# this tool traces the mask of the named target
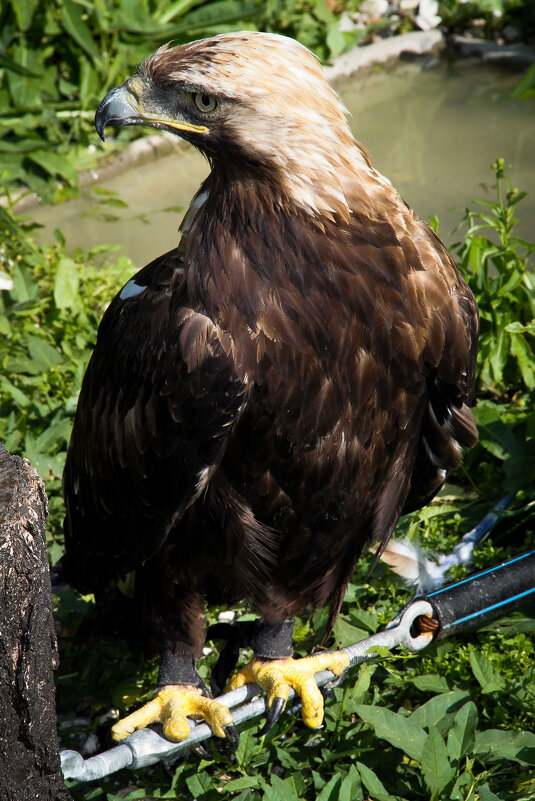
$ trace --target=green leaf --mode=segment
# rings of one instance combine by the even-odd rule
[[[535,88],[535,64],[532,64],[527,70],[525,74],[510,94],[511,99],[516,99],[533,96]]]
[[[339,797],[339,789],[342,782],[340,775],[334,775],[323,788],[320,793],[316,798],[316,801],[338,801]]]
[[[482,409],[477,411],[477,419],[480,432],[480,440],[484,447],[499,458],[504,460],[509,456],[523,451],[525,446],[523,439],[514,433],[511,427],[505,424],[502,419],[498,419],[491,417],[498,414],[499,418],[503,417],[503,407],[492,408],[489,404],[484,408],[482,404]]]
[[[363,797],[360,777],[355,765],[351,764],[348,775],[344,779],[341,785],[339,794],[338,801],[359,801]]]
[[[455,690],[435,697],[431,699],[414,711],[409,718],[411,722],[421,727],[430,728],[440,722],[445,724],[439,728],[442,734],[449,729],[459,708],[470,698],[469,693],[459,690]]]
[[[13,106],[17,109],[24,109],[39,105],[42,79],[42,64],[43,54],[41,50],[29,47],[25,37],[21,36],[17,43],[9,54],[22,69],[14,71],[8,71],[7,75],[9,90]],[[37,73],[38,77],[34,77]]]
[[[78,180],[77,174],[67,158],[57,153],[45,150],[37,150],[28,154],[27,158],[38,165],[49,174],[53,176],[59,175],[72,186],[77,186]]]
[[[54,281],[54,300],[55,304],[58,309],[67,309],[72,307],[78,296],[79,277],[75,262],[72,259],[63,257],[59,260]]]
[[[477,708],[471,700],[463,706],[456,714],[453,725],[448,734],[447,747],[450,758],[460,763],[461,758],[468,754],[471,750],[473,746],[478,718]]]
[[[205,772],[200,772],[186,778],[185,781],[189,791],[195,797],[204,795],[204,793],[212,788],[213,784],[211,776]]]
[[[535,321],[533,321],[525,325],[524,325],[517,321],[509,324],[505,327],[506,331],[510,333],[531,333],[535,334]]]
[[[475,734],[474,753],[487,756],[491,761],[511,760],[528,765],[535,765],[535,733],[522,731],[492,729]]]
[[[242,777],[232,780],[224,784],[223,788],[225,792],[236,792],[241,791],[247,789],[254,788],[259,786],[259,780],[257,777],[249,776],[242,776]]]
[[[62,475],[64,464],[65,453],[56,456],[48,454],[40,449],[31,434],[27,431],[25,437],[24,445],[25,455],[37,470],[42,478],[46,480],[52,476],[58,478]]]
[[[348,712],[353,712],[355,705],[362,704],[369,689],[372,677],[376,669],[376,666],[368,663],[360,666],[357,680],[350,691],[348,701],[346,705]]]
[[[500,675],[495,671],[490,661],[485,656],[481,654],[475,649],[471,649],[470,654],[470,664],[474,675],[481,686],[484,693],[496,692],[504,687],[504,681]]]
[[[61,6],[61,18],[64,29],[98,66],[101,61],[101,56],[95,45],[89,28],[84,21],[82,17],[82,9],[80,5],[72,0],[62,0]]]
[[[426,740],[426,735],[423,729],[417,725],[411,720],[382,707],[363,705],[355,705],[354,710],[359,717],[373,727],[378,738],[384,739],[401,750],[413,759],[421,761],[423,750]]]
[[[417,676],[410,679],[411,683],[419,690],[423,692],[442,693],[449,691],[449,687],[445,678],[437,674],[422,674],[424,675]]]
[[[30,403],[30,399],[20,390],[15,386],[5,377],[0,377],[0,389],[4,391],[13,398],[13,399],[19,406],[24,407],[28,406]]]
[[[333,634],[336,646],[338,648],[344,647],[362,639],[368,634],[367,630],[354,626],[346,619],[340,616],[337,619],[333,628]]]
[[[504,330],[500,330],[496,342],[489,355],[489,361],[492,368],[492,372],[494,380],[497,384],[501,384],[503,381],[503,372],[507,359],[507,355],[506,338]]]
[[[30,77],[37,78],[41,77],[41,73],[30,70],[26,67],[19,64],[11,59],[7,58],[4,54],[0,54],[0,67],[26,77]]]
[[[206,32],[210,28],[217,27],[245,19],[253,19],[261,14],[263,6],[254,0],[216,0],[189,13],[184,23],[166,29],[168,36],[172,38],[186,34],[190,36]]]
[[[350,612],[350,617],[351,621],[357,623],[360,627],[368,632],[373,633],[377,630],[379,618],[378,614],[376,611],[360,609],[352,609]]]
[[[438,504],[436,505],[430,505],[418,511],[418,518],[420,522],[426,521],[438,516],[442,516],[457,511],[457,507],[452,504]]]
[[[40,0],[16,0],[12,5],[16,15],[18,24],[21,30],[24,31],[28,30],[32,21],[34,14]]]
[[[483,784],[478,789],[479,797],[479,801],[501,801],[501,799],[490,790],[488,784]]]
[[[4,313],[0,311],[0,335],[7,337],[12,333],[12,329],[8,319]]]
[[[18,238],[23,236],[23,232],[20,225],[10,212],[5,209],[1,204],[0,206],[0,223],[11,233]]]
[[[356,766],[359,772],[362,782],[371,795],[369,796],[375,800],[373,801],[392,801],[392,795],[388,793],[381,781],[372,770],[362,763],[357,761]]]
[[[113,197],[108,197],[98,201],[99,205],[103,205],[110,206],[118,208],[128,208],[128,203],[123,200],[119,198]]]
[[[16,263],[14,268],[13,277],[14,289],[11,293],[16,301],[20,303],[24,303],[34,299],[37,295],[38,289],[37,285],[34,280],[29,268],[22,264]]]
[[[41,372],[45,372],[52,368],[57,366],[62,363],[63,359],[60,353],[51,345],[41,338],[33,335],[27,335],[26,340],[27,345],[31,359]]]
[[[265,791],[263,797],[264,801],[300,801],[292,786],[288,780],[284,781],[277,776],[272,776],[270,785],[265,787]]]
[[[72,420],[64,417],[46,428],[36,440],[36,447],[41,451],[47,451],[53,448],[56,449],[59,444],[67,445],[69,440],[72,427]]]
[[[327,29],[326,42],[330,52],[330,58],[333,59],[340,55],[344,50],[346,48],[347,42],[343,32],[340,29],[338,20],[337,20],[328,25]]]
[[[40,365],[33,362],[29,356],[19,356],[17,355],[13,357],[8,357],[5,367],[8,373],[15,374],[38,375],[43,371]]]
[[[199,0],[177,0],[177,2],[172,3],[166,8],[165,13],[159,17],[158,22],[162,25],[168,25],[171,21],[177,17],[182,17],[194,6],[198,4]]]
[[[534,355],[522,333],[511,333],[511,350],[517,361],[525,384],[528,389],[533,389],[535,386],[535,370],[533,366],[534,359]],[[533,329],[535,333],[535,322]]]
[[[425,782],[432,793],[439,793],[444,787],[453,777],[455,772],[449,762],[447,749],[443,739],[435,726],[432,726],[424,746],[421,764]]]

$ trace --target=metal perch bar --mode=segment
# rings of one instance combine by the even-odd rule
[[[473,554],[475,548],[483,538],[493,527],[499,518],[499,512],[505,510],[511,501],[511,496],[505,495],[494,507],[480,522],[479,524],[464,535],[456,546],[452,549],[451,553],[441,559],[440,564],[444,573],[455,565],[461,564],[465,566],[471,562]]]
[[[213,736],[210,728],[204,723],[196,724],[190,721],[191,733],[187,739],[178,743],[169,742],[153,729],[148,728],[136,731],[117,746],[101,754],[85,759],[77,751],[65,750],[61,752],[61,765],[64,778],[88,781],[99,779],[126,767],[134,769],[148,766],[186,751],[192,746]],[[403,644],[409,651],[416,652],[427,646],[435,636],[436,631],[425,631],[416,636],[411,635],[412,624],[419,617],[433,618],[438,612],[428,601],[415,599],[398,616],[387,629],[342,649],[350,657],[350,667],[375,659],[378,654],[372,650],[381,646],[390,649]],[[237,707],[232,714],[233,720],[236,725],[263,714],[267,708],[264,696],[257,697],[261,689],[255,684],[249,684],[232,692],[221,695],[218,699],[230,709]],[[511,499],[506,495],[477,526],[465,535],[451,553],[443,558],[444,572],[454,564],[470,562],[473,548],[492,527],[499,517],[494,513],[507,507]],[[321,687],[336,678],[329,670],[316,674],[317,685]],[[296,694],[290,689],[288,701]]]
[[[196,744],[211,737],[211,729],[204,723],[196,724],[190,721],[191,733],[187,739],[178,743],[169,742],[153,729],[143,729],[135,732],[117,746],[99,755],[85,759],[77,751],[67,750],[61,752],[61,765],[64,778],[88,781],[99,779],[126,767],[134,769],[149,766],[161,760],[176,756]],[[415,601],[404,612],[398,625],[373,635],[340,650],[348,654],[351,667],[377,658],[376,648],[385,647],[389,649],[402,645],[414,652],[419,651],[431,642],[434,634],[426,632],[414,637],[410,632],[416,617],[431,616],[433,611],[431,605],[425,601]],[[263,714],[266,709],[265,697],[255,697],[261,691],[257,684],[250,684],[220,696],[218,700],[231,709],[239,707],[232,712],[233,721],[237,725]],[[316,674],[317,685],[321,687],[336,678],[329,670]],[[290,689],[288,701],[296,694]]]

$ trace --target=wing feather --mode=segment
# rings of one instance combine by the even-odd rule
[[[140,565],[161,547],[170,529],[204,486],[198,479],[220,463],[231,429],[247,402],[247,383],[238,377],[231,356],[223,349],[216,326],[205,314],[189,306],[180,256],[174,250],[142,269],[133,280],[144,289],[135,293],[121,292],[111,304],[102,321],[96,345],[82,387],[64,474],[64,489],[67,511],[65,527],[70,574],[78,587],[90,590]]]

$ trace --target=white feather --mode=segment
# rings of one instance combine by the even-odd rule
[[[390,566],[395,573],[404,579],[409,586],[414,586],[419,593],[429,592],[440,587],[444,582],[444,575],[448,567],[443,564],[441,558],[431,551],[426,551],[414,542],[407,539],[401,540],[390,540],[380,557],[380,559]],[[373,546],[370,550],[375,553],[379,546]]]

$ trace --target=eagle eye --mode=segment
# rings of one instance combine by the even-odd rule
[[[203,93],[193,93],[192,98],[198,110],[204,113],[208,113],[213,112],[217,108],[219,104],[216,98],[210,95]]]

